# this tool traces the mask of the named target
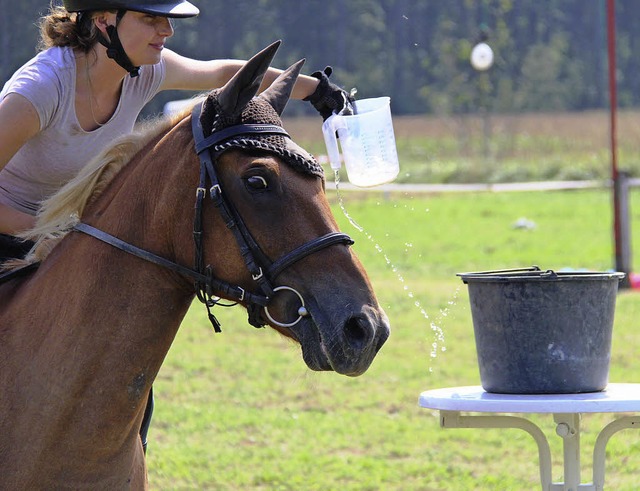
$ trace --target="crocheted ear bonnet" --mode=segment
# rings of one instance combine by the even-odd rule
[[[215,159],[225,151],[234,148],[249,150],[263,150],[278,156],[296,171],[315,176],[324,179],[324,172],[322,167],[311,154],[298,145],[288,136],[277,134],[241,134],[219,143],[210,149]],[[204,104],[200,121],[203,128],[211,128],[210,132],[219,131],[234,125],[268,124],[282,127],[281,118],[269,102],[259,96],[255,97],[249,101],[239,115],[231,115],[225,114],[220,105],[217,97],[220,91],[216,90],[210,93]]]
[[[246,150],[262,150],[275,154],[297,171],[324,179],[324,172],[322,167],[311,154],[295,143],[282,128],[282,121],[280,117],[286,106],[303,64],[303,59],[288,68],[263,92],[256,96],[259,87],[280,42],[275,42],[253,57],[223,88],[210,92],[202,107],[200,118],[200,124],[206,137],[215,132],[219,134],[228,128],[243,125],[272,125],[278,127],[278,131],[271,133],[261,133],[249,132],[245,134],[231,130],[234,135],[215,143],[210,149],[212,156],[216,158],[225,151],[234,148]]]

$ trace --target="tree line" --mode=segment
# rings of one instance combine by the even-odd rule
[[[391,95],[394,114],[457,114],[488,110],[505,113],[527,111],[575,111],[608,107],[606,0],[304,0],[191,0],[202,10],[199,18],[175,20],[175,35],[167,45],[184,55],[202,59],[223,58],[246,58],[278,38],[284,41],[274,63],[283,68],[303,57],[307,59],[306,73],[332,65],[335,81],[346,88],[357,88],[359,98]],[[47,0],[23,0],[6,5],[0,21],[0,79],[4,83],[19,66],[34,55],[38,37],[37,20],[49,7]],[[640,56],[640,35],[640,4],[635,0],[616,0],[618,104],[622,108],[640,106]],[[495,53],[495,62],[487,72],[476,72],[468,61],[471,50],[480,39],[485,39]],[[158,96],[148,111],[159,111],[166,100],[185,96],[171,93]],[[291,111],[305,111],[306,105],[292,105]]]

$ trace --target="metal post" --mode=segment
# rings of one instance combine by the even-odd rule
[[[580,484],[580,414],[567,414],[561,413],[559,414],[554,414],[554,419],[557,425],[556,429],[556,433],[563,438],[564,466],[564,476],[563,491],[578,491]]]
[[[629,173],[621,171],[617,173],[617,178],[614,182],[614,198],[615,202],[614,206],[617,212],[617,229],[616,266],[616,270],[626,273],[625,277],[620,283],[620,288],[629,288],[630,284],[629,273],[632,273],[631,244],[631,233],[629,197]]]
[[[616,117],[617,105],[616,59],[615,0],[607,0],[607,42],[609,77],[610,115],[610,141],[611,163],[611,173],[613,184],[614,231],[616,270],[627,273],[625,279],[619,284],[622,289],[630,286],[629,275],[631,271],[630,256],[630,246],[628,210],[628,196],[620,196],[628,187],[625,177],[618,169],[617,154],[617,121]],[[625,209],[627,214],[624,218]],[[626,226],[627,230],[622,230]]]
[[[486,167],[486,171],[490,170],[491,153],[490,144],[492,129],[491,127],[489,101],[490,81],[488,72],[479,73],[480,95],[480,107],[482,119],[483,151],[484,163]]]
[[[472,66],[478,73],[477,81],[482,128],[483,148],[483,152],[485,171],[488,171],[488,166],[490,158],[490,145],[491,129],[489,115],[489,103],[490,81],[488,71],[492,66],[494,61],[493,49],[486,43],[489,37],[487,26],[483,23],[481,26],[480,34],[477,42],[471,52],[470,61]]]

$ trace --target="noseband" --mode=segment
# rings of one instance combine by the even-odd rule
[[[202,105],[196,104],[192,113],[192,128],[196,152],[200,159],[200,180],[196,193],[195,213],[193,234],[195,245],[195,269],[190,269],[132,245],[107,233],[81,222],[75,225],[74,230],[90,235],[123,251],[193,279],[197,298],[207,307],[209,318],[216,332],[220,332],[220,324],[210,309],[218,304],[222,298],[245,304],[249,315],[249,323],[255,327],[263,327],[266,323],[262,316],[263,311],[269,321],[276,326],[289,328],[295,325],[308,315],[303,296],[291,286],[274,286],[274,281],[284,270],[305,257],[336,244],[350,245],[354,243],[349,235],[338,232],[329,233],[311,240],[274,261],[270,260],[263,252],[244,223],[237,210],[224,194],[215,167],[211,149],[221,142],[237,136],[275,134],[288,136],[283,127],[270,124],[240,124],[217,131],[205,138],[200,121]],[[202,216],[203,205],[207,190],[214,205],[220,213],[226,225],[233,234],[247,268],[258,287],[259,293],[250,292],[237,285],[233,285],[213,277],[212,267],[204,264]],[[278,291],[290,291],[297,296],[301,304],[297,312],[299,317],[291,324],[274,320],[267,307]]]

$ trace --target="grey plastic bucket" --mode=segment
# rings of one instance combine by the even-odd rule
[[[603,391],[608,383],[613,322],[618,283],[626,275],[622,273],[572,272],[541,271],[537,266],[531,268],[458,274],[468,286],[480,374],[481,383],[486,392],[521,394],[577,393]]]

